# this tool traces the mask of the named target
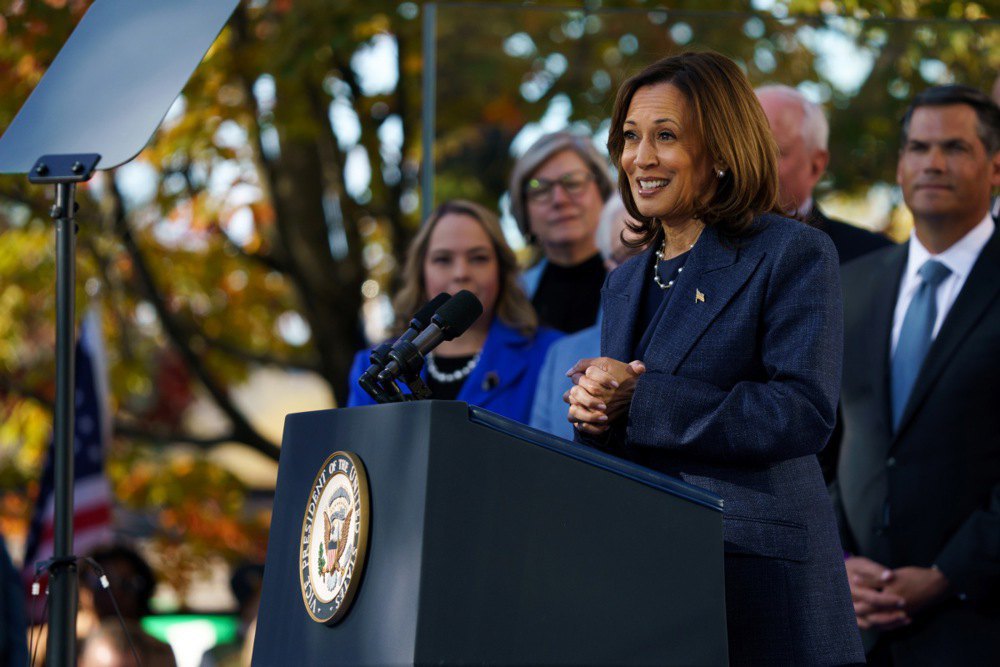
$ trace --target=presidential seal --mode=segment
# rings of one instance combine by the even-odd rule
[[[333,625],[346,614],[357,591],[365,558],[369,524],[369,495],[366,474],[361,460],[353,453],[337,451],[328,458],[314,480],[304,515],[300,544],[299,578],[303,601],[310,617],[317,622]]]

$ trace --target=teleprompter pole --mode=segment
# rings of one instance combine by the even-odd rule
[[[56,200],[51,216],[56,222],[57,270],[56,403],[54,413],[54,557],[35,566],[50,571],[50,616],[48,664],[70,667],[75,664],[76,557],[72,555],[73,545],[74,350],[75,346],[75,184],[89,180],[99,161],[105,171],[129,162],[140,152],[232,14],[240,0],[173,0],[159,3],[130,0],[94,0],[12,122],[0,136],[0,174],[27,174],[31,183],[56,187]]]
[[[71,182],[55,184],[55,203],[51,212],[56,224],[56,397],[54,421],[54,560],[50,568],[50,597],[51,611],[48,653],[48,665],[73,665],[76,659],[77,576],[75,559],[69,559],[73,552],[73,501],[74,491],[73,442],[75,407],[74,399],[75,353],[75,262],[76,246],[74,217],[76,184]]]
[[[76,204],[76,184],[90,179],[101,157],[97,154],[42,155],[29,172],[29,181],[36,184],[53,185],[55,189],[55,201],[49,215],[55,220],[56,244],[56,391],[53,428],[54,514],[53,556],[47,567],[49,574],[50,617],[46,663],[51,667],[70,667],[76,663],[76,621],[78,598],[76,557],[73,553],[75,362]]]

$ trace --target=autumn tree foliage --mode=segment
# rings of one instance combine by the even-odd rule
[[[352,354],[364,343],[361,314],[365,302],[392,290],[402,252],[419,223],[419,180],[434,177],[436,200],[460,196],[501,208],[512,158],[535,134],[569,125],[604,141],[615,89],[622,79],[657,57],[689,48],[714,48],[739,60],[755,84],[780,82],[797,85],[825,105],[831,119],[833,160],[826,188],[851,194],[893,181],[898,117],[911,95],[930,84],[957,80],[988,89],[1000,66],[1000,28],[987,2],[791,0],[645,2],[640,0],[530,3],[437,5],[435,174],[420,174],[422,3],[390,1],[244,0],[142,154],[132,163],[97,176],[79,191],[78,306],[100,300],[109,350],[116,438],[112,468],[119,494],[140,506],[162,504],[164,535],[180,526],[220,545],[232,541],[207,525],[185,525],[183,517],[213,495],[162,458],[165,448],[197,453],[233,441],[276,460],[279,448],[233,395],[256,367],[276,367],[320,376],[340,403],[346,399],[346,378]],[[17,176],[0,178],[0,490],[0,516],[23,518],[48,434],[54,387],[54,250],[46,191]],[[90,4],[90,0],[0,0],[0,130],[5,129]],[[225,426],[207,434],[184,419],[197,398],[216,406]],[[232,516],[239,504],[231,495],[218,514]],[[152,477],[145,463],[161,461]]]

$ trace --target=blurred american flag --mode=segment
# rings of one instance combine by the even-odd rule
[[[104,469],[104,450],[112,431],[108,404],[107,368],[99,311],[90,307],[83,320],[75,353],[74,475],[75,479],[73,506],[74,535],[73,554],[83,556],[98,546],[110,542],[112,535],[112,494]],[[53,448],[51,443],[26,543],[24,562],[25,576],[29,581],[34,578],[35,563],[53,556],[54,524],[54,471]]]

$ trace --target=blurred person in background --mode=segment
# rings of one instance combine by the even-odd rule
[[[81,662],[89,667],[121,665],[130,665],[134,663],[124,632],[129,635],[136,646],[143,665],[174,665],[175,661],[171,647],[150,635],[141,627],[141,620],[151,613],[150,604],[156,585],[155,575],[146,560],[135,550],[125,545],[113,545],[96,550],[90,555],[103,571],[110,585],[110,590],[103,589],[97,572],[89,566],[82,569],[81,583],[90,593],[100,625],[86,637],[82,647]],[[110,595],[114,597],[125,625],[123,630]]]
[[[605,159],[597,152],[590,139],[566,132],[544,135],[530,147],[515,164],[510,179],[511,211],[525,237],[542,252],[540,260],[523,274],[523,284],[542,324],[566,333],[572,333],[593,325],[596,320],[600,301],[600,293],[607,271],[597,245],[596,234],[602,208],[613,189]]]
[[[23,585],[20,575],[11,561],[3,536],[0,534],[0,665],[28,665],[27,636],[27,616]]]
[[[233,594],[237,601],[239,618],[239,628],[233,641],[215,646],[203,656],[200,667],[236,667],[244,664],[244,657],[252,654],[253,632],[258,611],[263,582],[264,565],[246,562],[236,567],[230,579],[230,586]]]
[[[992,202],[991,209],[992,216],[996,222],[1000,222],[1000,195],[994,195]],[[994,82],[992,89],[992,100],[998,105],[1000,105],[1000,76],[998,76]]]
[[[573,385],[566,373],[579,359],[600,356],[600,313],[594,325],[558,340],[550,347],[540,374],[532,411],[530,426],[570,440],[574,438],[574,429],[566,418],[566,405],[563,394]],[[626,246],[622,238],[635,240],[635,236],[628,228],[629,223],[636,224],[628,214],[619,195],[615,193],[607,202],[601,215],[596,238],[608,272],[613,271],[617,266],[643,249]]]
[[[176,667],[176,662],[168,647],[164,650],[165,645],[144,633],[129,632],[128,637],[117,620],[108,619],[89,635],[82,647],[77,667]],[[130,638],[140,659],[138,663],[130,645]]]
[[[981,91],[960,84],[930,88],[915,96],[903,120],[896,178],[915,221],[908,243],[875,252],[843,268],[845,343],[842,404],[844,434],[836,481],[831,488],[837,512],[858,625],[864,632],[870,665],[995,665],[1000,657],[1000,410],[1000,238],[989,210],[991,189],[1000,186],[1000,108]]]
[[[779,205],[787,216],[803,220],[829,234],[838,253],[840,263],[844,264],[867,253],[892,244],[890,240],[881,235],[826,216],[814,200],[814,190],[826,171],[830,158],[828,149],[829,125],[821,108],[806,98],[800,91],[785,85],[769,85],[755,89],[779,148]]]
[[[401,281],[403,286],[394,301],[398,334],[405,330],[411,316],[427,301],[443,291],[453,295],[462,289],[472,292],[483,305],[483,313],[464,334],[450,341],[441,342],[427,357],[422,375],[436,399],[461,400],[523,423],[528,423],[539,370],[547,349],[561,334],[539,325],[537,317],[520,284],[515,255],[506,242],[496,214],[470,201],[452,200],[437,207],[415,237],[409,247]],[[372,405],[375,401],[358,386],[358,380],[369,364],[369,351],[364,349],[356,355],[351,372],[348,406]]]
[[[779,204],[784,212],[791,217],[800,219],[828,234],[837,250],[841,265],[875,250],[892,245],[890,240],[881,235],[826,216],[814,200],[814,190],[825,172],[829,161],[829,125],[821,108],[806,98],[800,91],[785,85],[768,85],[756,89],[756,94],[761,103],[778,146]],[[842,427],[839,419],[826,447],[817,454],[826,482],[831,482],[835,476],[840,444]]]

